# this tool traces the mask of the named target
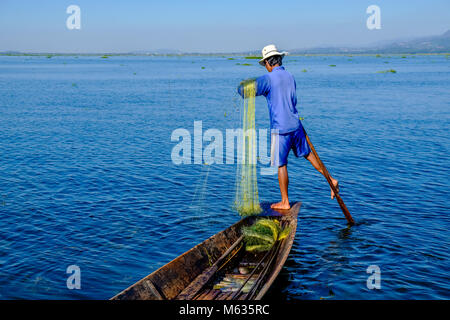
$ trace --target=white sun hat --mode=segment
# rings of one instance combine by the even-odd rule
[[[265,60],[270,57],[276,55],[284,56],[288,53],[284,51],[280,53],[277,49],[275,45],[271,44],[266,46],[262,49],[262,58],[259,62],[260,65],[264,66],[265,64],[264,60]]]

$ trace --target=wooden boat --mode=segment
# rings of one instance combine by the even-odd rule
[[[294,240],[297,226],[297,218],[301,203],[297,202],[291,206],[290,210],[273,211],[268,203],[262,205],[263,211],[260,215],[247,217],[199,244],[113,297],[112,300],[259,300],[266,294],[281,270],[288,256]],[[277,242],[269,251],[257,253],[246,252],[241,231],[242,227],[253,223],[257,218],[262,216],[279,220],[282,226],[289,226],[290,232],[286,238]]]

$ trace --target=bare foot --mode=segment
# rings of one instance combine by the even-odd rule
[[[337,180],[333,178],[331,178],[333,184],[337,191],[338,194],[339,192],[339,185],[338,180]],[[329,188],[331,189],[331,199],[334,199],[335,197],[335,192],[334,194],[333,189]]]
[[[289,202],[285,202],[281,201],[282,202],[275,203],[271,205],[271,208],[274,209],[288,210],[290,209],[290,205]]]

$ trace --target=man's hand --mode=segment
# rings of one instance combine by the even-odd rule
[[[244,86],[255,81],[257,79],[255,78],[251,78],[244,80],[240,82],[240,86]]]
[[[238,87],[238,92],[244,99],[244,87],[249,84],[253,82],[255,82],[256,78],[251,78],[249,79],[248,79],[241,81]]]

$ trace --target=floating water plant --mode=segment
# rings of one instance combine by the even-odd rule
[[[336,65],[332,64],[328,66],[332,67],[336,67]]]
[[[256,56],[246,56],[245,59],[255,59],[259,60],[263,58],[262,57]]]
[[[375,57],[380,58],[378,57],[382,57],[381,54],[376,54]]]
[[[236,60],[234,58],[230,57],[226,60]]]
[[[242,232],[244,236],[244,241],[246,245],[245,249],[248,251],[252,251],[259,252],[270,250],[276,242],[282,240],[288,236],[290,232],[290,228],[288,227],[282,228],[278,219],[262,218],[257,220],[254,224],[248,227],[243,227]]]
[[[387,70],[377,71],[377,73],[396,73],[397,71],[393,69],[391,69]]]
[[[236,65],[249,66],[253,65],[252,64],[246,63],[241,63],[243,64],[239,63],[236,63]]]
[[[307,69],[303,69],[302,72],[307,72]]]
[[[257,141],[256,137],[255,116],[255,102],[256,84],[253,78],[242,82],[241,84],[243,92],[244,100],[242,124],[243,133],[241,143],[237,148],[241,148],[238,152],[238,162],[236,174],[236,179],[235,208],[241,216],[246,216],[258,214],[261,210],[258,192],[256,168],[256,147]]]
[[[105,58],[103,59],[110,58],[106,55],[104,55],[100,58]]]
[[[47,55],[48,60],[49,59],[53,57],[52,55]]]
[[[204,65],[203,67],[202,65],[201,69],[205,69]]]

